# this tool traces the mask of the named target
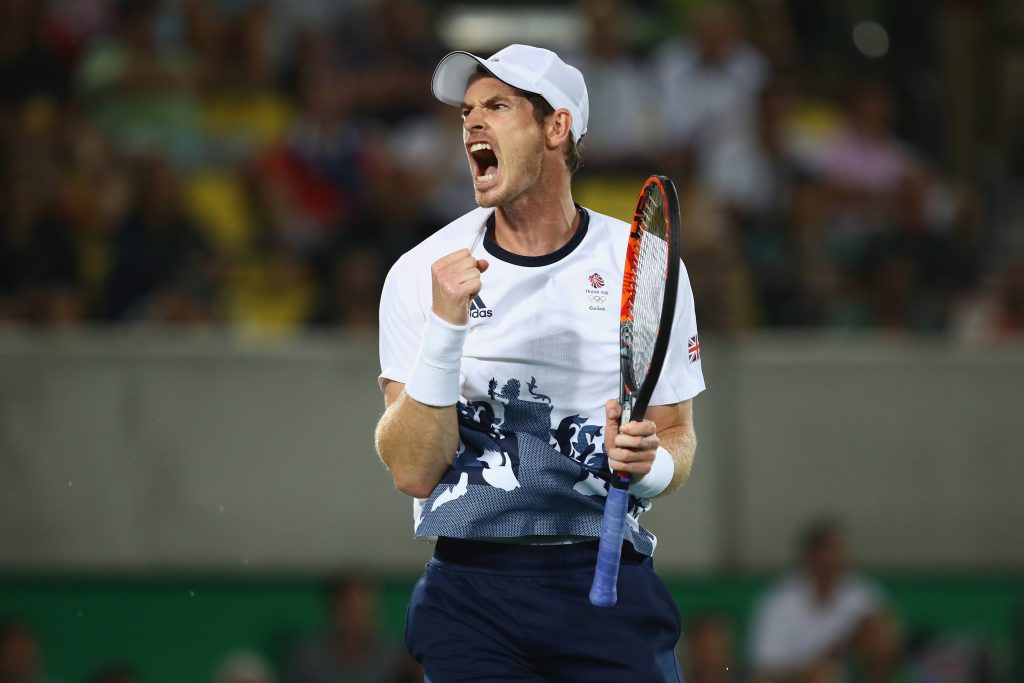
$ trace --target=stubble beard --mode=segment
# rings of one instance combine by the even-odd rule
[[[502,173],[502,182],[497,186],[485,192],[479,192],[474,185],[475,201],[481,208],[492,208],[506,206],[535,187],[540,180],[543,161],[543,139],[538,135],[536,139],[531,140],[529,144],[524,144],[512,158],[506,161]]]

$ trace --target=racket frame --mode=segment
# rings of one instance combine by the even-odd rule
[[[652,175],[645,182],[638,199],[631,226],[625,264],[620,312],[620,403],[622,407],[620,425],[633,421],[642,421],[665,361],[674,319],[680,267],[680,217],[678,196],[674,184],[667,176]],[[633,308],[636,290],[636,270],[646,217],[644,212],[650,199],[649,188],[654,185],[658,187],[667,201],[663,209],[668,246],[666,284],[658,331],[647,374],[641,386],[637,389],[633,371]],[[612,484],[627,489],[631,478],[628,473],[614,473]]]
[[[681,222],[678,197],[674,184],[667,176],[653,175],[646,180],[640,193],[630,230],[624,271],[620,318],[620,401],[622,409],[619,424],[642,421],[665,361],[674,317],[680,267],[680,246]],[[636,292],[636,269],[646,216],[645,211],[655,185],[666,199],[663,209],[668,247],[665,288],[658,330],[649,368],[641,386],[637,390],[633,369],[633,308]],[[629,499],[630,473],[613,471],[606,500],[594,579],[589,595],[590,602],[597,607],[613,607],[617,601],[617,584]]]

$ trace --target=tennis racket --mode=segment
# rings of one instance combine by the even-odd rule
[[[642,421],[665,360],[674,314],[680,263],[680,216],[678,196],[673,183],[668,177],[655,175],[646,180],[641,190],[632,222],[626,253],[620,312],[620,400],[622,408],[620,424]],[[594,580],[589,596],[592,604],[601,607],[613,606],[617,599],[616,589],[629,497],[630,473],[613,471],[606,501]]]

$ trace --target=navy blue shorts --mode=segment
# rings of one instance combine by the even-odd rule
[[[681,629],[679,613],[663,582],[654,574],[652,561],[625,544],[618,586],[618,604],[611,608],[592,607],[588,599],[597,551],[597,542],[554,546],[528,546],[441,538],[411,598],[406,621],[406,648],[422,664],[428,683],[484,682],[631,683],[682,683],[682,674],[674,651]]]

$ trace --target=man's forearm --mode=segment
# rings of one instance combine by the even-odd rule
[[[450,466],[454,458],[458,443],[457,419],[455,406],[439,407],[428,406],[409,397],[403,390],[389,404],[376,429],[375,441],[378,454],[391,473],[396,486],[402,493],[419,498],[427,498]]]
[[[694,462],[697,440],[692,424],[688,424],[683,426],[673,427],[657,433],[662,447],[670,453],[674,464],[674,471],[671,483],[658,497],[670,494],[681,488],[688,478]]]

